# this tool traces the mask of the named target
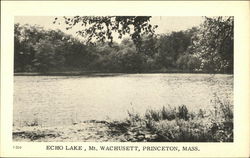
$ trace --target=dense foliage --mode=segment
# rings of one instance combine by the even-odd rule
[[[70,29],[77,25],[83,26],[81,27],[84,28],[76,32],[87,40],[86,43],[94,44],[96,40],[97,41],[102,42],[109,41],[109,44],[112,45],[115,34],[118,34],[118,38],[120,38],[120,39],[125,35],[130,35],[137,49],[140,50],[141,48],[142,40],[141,36],[147,34],[154,34],[154,30],[158,27],[157,25],[153,26],[149,23],[151,16],[83,16],[65,17],[64,15],[63,20],[64,18],[64,22],[67,26],[66,29]],[[52,23],[57,23],[58,18],[55,18],[55,21]],[[61,23],[59,22],[58,22],[59,25]]]
[[[214,105],[214,109],[210,110],[204,110],[200,109],[197,111],[191,111],[184,105],[176,107],[167,106],[163,106],[162,109],[156,110],[149,109],[144,116],[139,114],[135,112],[128,112],[129,116],[128,119],[120,121],[114,121],[109,124],[110,132],[113,137],[118,137],[123,138],[123,141],[142,142],[233,142],[233,127],[233,105],[228,102],[222,101],[218,98],[213,101]]]
[[[64,19],[71,28],[80,22],[87,29],[77,32],[86,36],[87,43],[82,41],[59,30],[46,30],[37,26],[15,24],[14,31],[14,43],[15,47],[14,52],[14,64],[15,72],[40,72],[44,73],[53,72],[80,71],[78,72],[123,72],[127,73],[134,72],[197,72],[220,73],[233,73],[233,17],[220,17],[206,18],[201,26],[192,28],[187,30],[158,35],[154,34],[155,27],[149,24],[150,17],[81,17],[78,16]],[[129,34],[131,38],[124,38],[120,44],[113,41],[112,31],[118,33],[121,39],[125,34]],[[96,43],[91,43],[94,37]]]

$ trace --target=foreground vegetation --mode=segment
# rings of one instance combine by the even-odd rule
[[[143,117],[136,113],[129,113],[129,118],[124,121],[116,121],[109,124],[111,132],[114,136],[124,135],[128,141],[136,141],[169,142],[233,142],[233,107],[228,103],[224,103],[218,100],[213,110],[209,111],[201,110],[201,109],[197,112],[190,112],[185,105],[182,105],[177,108],[166,107],[164,106],[159,110],[148,110]]]
[[[233,105],[225,101],[222,101],[217,98],[213,101],[214,105],[212,110],[199,110],[191,113],[186,106],[182,105],[178,107],[164,106],[161,109],[157,110],[150,109],[142,116],[135,112],[128,112],[129,117],[127,119],[118,121],[85,121],[81,123],[75,123],[71,126],[61,127],[48,127],[41,128],[36,124],[21,128],[15,127],[13,134],[14,141],[110,141],[116,141],[121,142],[125,141],[134,142],[233,142]]]

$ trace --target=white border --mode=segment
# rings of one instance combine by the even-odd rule
[[[14,157],[21,156],[26,156],[38,157],[45,156],[50,157],[54,156],[73,157],[81,157],[85,156],[90,157],[94,156],[103,157],[165,157],[169,156],[174,157],[248,157],[250,148],[249,143],[250,138],[249,135],[250,113],[249,106],[249,83],[250,79],[249,70],[250,66],[249,62],[250,24],[250,20],[249,1],[243,1],[238,2],[232,1],[207,1],[203,2],[191,1],[182,1],[173,2],[157,1],[153,2],[146,1],[128,2],[122,1],[118,2],[110,1],[87,1],[83,2],[75,1],[56,1],[2,1],[1,4],[1,91],[1,156],[10,156]],[[234,98],[234,113],[235,119],[234,127],[235,138],[233,143],[143,143],[81,143],[77,142],[73,143],[28,143],[12,142],[12,116],[13,82],[13,44],[14,16],[62,16],[64,15],[140,15],[163,16],[234,16],[235,20],[235,49]],[[94,145],[159,145],[184,146],[182,145],[199,146],[201,151],[197,152],[107,152],[64,151],[51,151],[45,150],[46,145],[81,145],[85,146]],[[19,150],[13,149],[13,145],[21,145],[23,149]]]

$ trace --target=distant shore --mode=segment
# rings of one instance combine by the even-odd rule
[[[94,72],[96,71],[91,72],[73,71],[69,71],[65,72],[48,72],[44,73],[38,72],[16,72],[15,71],[14,76],[98,76],[102,77],[109,76],[116,76],[128,74],[157,74],[155,73],[163,74],[174,73],[178,74],[178,73],[199,74],[222,74],[233,75],[233,73],[217,73],[199,72],[190,72],[172,71],[168,71],[160,72],[156,71],[152,72]]]

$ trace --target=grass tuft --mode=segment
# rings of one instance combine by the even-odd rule
[[[131,141],[138,142],[136,141],[161,142],[233,142],[233,105],[225,101],[221,101],[218,97],[213,101],[214,105],[212,110],[208,111],[200,109],[195,113],[188,110],[187,106],[183,105],[179,106],[176,108],[169,106],[164,106],[158,110],[148,109],[143,117],[133,111],[134,112],[128,112],[129,118],[123,122],[121,120],[118,125],[118,123],[113,123],[111,128],[115,126],[120,127],[118,126],[123,125],[123,129],[116,128],[116,132],[120,135],[126,136],[127,141]]]

